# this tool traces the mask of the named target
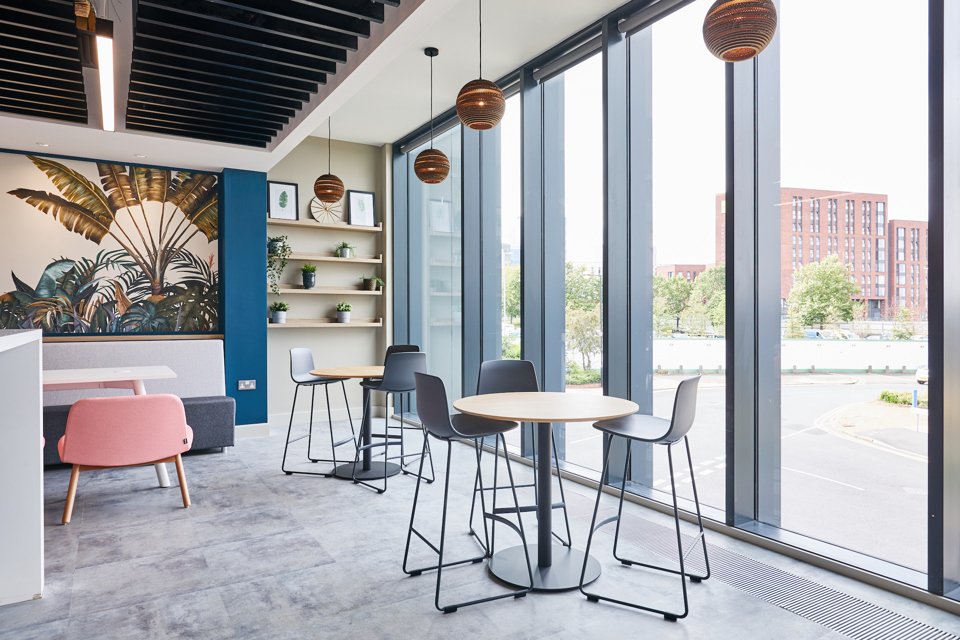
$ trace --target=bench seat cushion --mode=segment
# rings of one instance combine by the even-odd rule
[[[235,409],[235,400],[227,396],[204,396],[204,397],[182,398],[187,421],[193,430],[194,436],[191,451],[234,445]],[[44,465],[62,464],[57,449],[57,443],[65,431],[67,416],[72,405],[44,406],[43,433],[46,443],[44,449]]]

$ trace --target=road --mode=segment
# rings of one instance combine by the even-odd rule
[[[915,386],[912,375],[785,375],[782,380],[781,527],[905,566],[925,570],[926,552],[927,463],[863,442],[845,438],[818,427],[818,419],[842,405],[876,400],[882,390],[911,391]],[[690,436],[698,488],[703,504],[723,508],[725,485],[725,393],[723,376],[706,376],[700,386],[697,420]],[[602,440],[599,433],[585,425],[571,425],[567,432],[566,458],[570,462],[596,470],[600,467]],[[666,417],[670,416],[677,376],[656,376],[653,413]],[[654,488],[670,490],[665,450],[658,446],[654,460]],[[679,494],[692,497],[688,473],[679,474]],[[683,457],[675,457],[675,462],[684,462]]]

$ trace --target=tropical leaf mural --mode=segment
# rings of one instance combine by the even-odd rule
[[[90,243],[91,255],[51,258],[37,276],[10,272],[15,290],[0,294],[0,328],[40,328],[50,334],[174,332],[219,332],[220,284],[216,263],[219,222],[218,175],[96,162],[98,184],[74,168],[46,157],[26,156],[49,181],[53,189],[15,188],[6,193],[59,222],[67,232],[79,235]],[[57,244],[54,238],[23,238],[16,241],[36,242],[38,251]],[[196,238],[205,241],[209,251],[201,257],[186,247]]]

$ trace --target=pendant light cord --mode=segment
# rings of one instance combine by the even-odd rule
[[[328,174],[332,174],[331,157],[331,117],[328,117]]]
[[[433,101],[433,85],[434,81],[433,74],[433,56],[430,56],[430,148],[433,149],[434,131]]]
[[[478,78],[483,78],[482,69],[482,0],[478,0],[478,14],[479,32],[478,47],[479,67],[479,71]]]

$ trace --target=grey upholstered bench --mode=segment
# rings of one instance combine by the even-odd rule
[[[151,340],[145,341],[80,342],[76,343],[48,343],[43,345],[44,369],[61,369],[163,365],[170,367],[178,375],[175,379],[146,381],[147,393],[171,393],[183,399],[187,421],[194,431],[193,451],[221,448],[234,445],[235,400],[225,394],[223,348],[221,340]],[[96,397],[129,394],[129,390],[88,389],[84,390],[44,392],[44,465],[60,464],[57,443],[65,429],[67,415],[73,402],[82,397]]]

